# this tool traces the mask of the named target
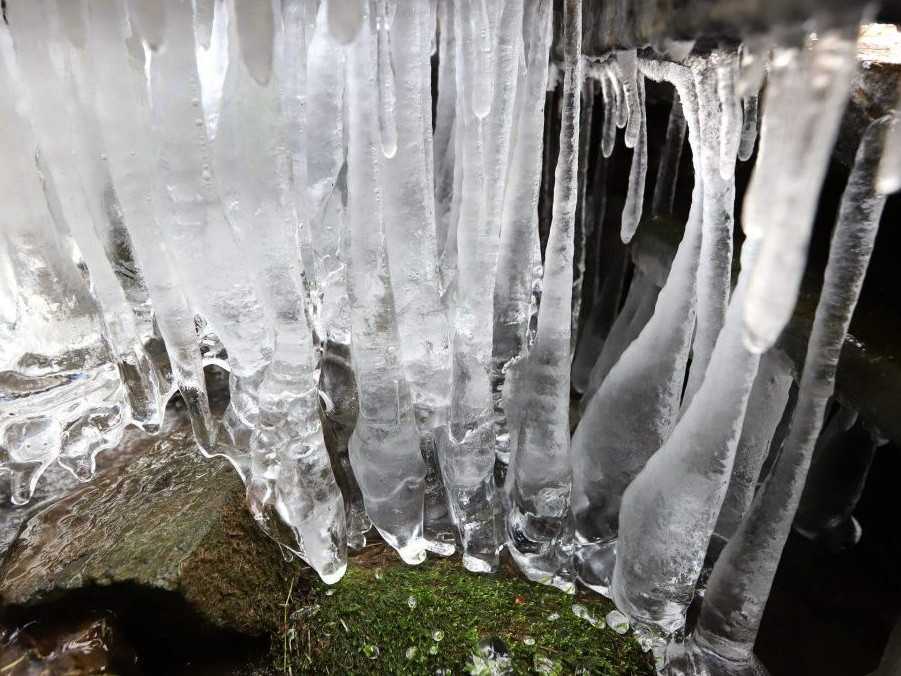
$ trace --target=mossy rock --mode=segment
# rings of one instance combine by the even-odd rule
[[[485,645],[504,646],[512,673],[653,675],[653,663],[630,635],[621,635],[603,625],[605,616],[614,606],[597,594],[579,593],[576,597],[522,579],[509,564],[497,575],[476,575],[465,570],[458,558],[432,558],[417,567],[406,566],[381,543],[371,545],[351,561],[345,578],[331,588],[305,575],[298,578],[284,612],[284,628],[273,650],[274,669],[290,673],[331,674],[389,673],[404,674],[466,673],[491,674],[490,666],[480,661]],[[574,614],[573,604],[582,605],[597,624]]]

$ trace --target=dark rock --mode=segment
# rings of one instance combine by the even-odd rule
[[[281,607],[292,572],[275,543],[261,534],[244,506],[244,486],[225,460],[201,458],[187,425],[180,424],[159,437],[132,439],[120,452],[131,461],[116,470],[102,471],[95,479],[27,518],[0,568],[0,598],[9,627],[49,608],[112,608],[132,638],[186,643],[225,632],[235,635],[260,636],[278,628]]]

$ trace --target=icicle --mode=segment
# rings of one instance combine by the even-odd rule
[[[392,53],[390,20],[389,15],[393,15],[396,8],[395,4],[396,0],[377,0],[376,5],[377,47],[377,77],[379,97],[379,121],[381,148],[385,158],[393,158],[397,152],[398,132],[396,117],[396,109],[397,103],[395,87],[395,70]]]
[[[735,190],[734,173],[726,181],[722,178],[719,165],[721,157],[721,140],[724,133],[739,134],[738,126],[728,130],[721,129],[722,118],[718,100],[716,63],[723,56],[716,53],[708,57],[690,57],[688,62],[693,74],[698,92],[700,123],[700,163],[704,193],[703,210],[703,237],[697,289],[697,326],[692,348],[692,362],[681,408],[685,411],[702,382],[717,338],[724,324],[730,294],[734,221],[733,216]]]
[[[158,198],[153,188],[157,182],[156,153],[152,140],[150,112],[143,59],[136,60],[126,46],[137,39],[122,8],[117,2],[101,6],[92,4],[88,5],[88,48],[95,76],[104,86],[94,88],[95,105],[113,184],[134,244],[136,257],[145,278],[153,307],[155,320],[166,345],[176,384],[186,405],[195,437],[201,449],[208,453],[215,445],[215,431],[209,408],[194,320],[195,315],[186,296],[185,281],[180,278],[163,243],[163,235],[153,207]]]
[[[791,366],[786,356],[774,349],[763,356],[750,396],[741,434],[735,456],[731,478],[714,531],[717,543],[711,542],[711,549],[715,548],[714,557],[718,555],[723,546],[733,535],[744,518],[753,499],[764,462],[770,452],[777,450],[772,447],[777,429],[785,411],[792,382]]]
[[[523,25],[532,27],[527,41],[529,56],[525,68],[520,71],[516,89],[515,118],[517,133],[513,142],[508,183],[505,191],[494,297],[494,316],[491,384],[495,417],[496,451],[501,462],[508,462],[511,442],[505,410],[510,400],[502,394],[509,364],[526,351],[534,277],[535,258],[538,245],[538,216],[537,209],[542,167],[545,92],[548,75],[548,58],[551,13],[549,0],[529,5]],[[540,251],[536,258],[540,266]]]
[[[601,149],[603,158],[608,158],[612,155],[616,139],[617,119],[617,107],[616,97],[614,91],[616,86],[610,73],[609,66],[605,63],[602,67],[601,77],[600,79],[602,90],[602,97],[604,109]]]
[[[369,27],[368,8],[364,8],[364,27],[348,50],[347,69],[348,151],[348,205],[350,221],[350,265],[348,280],[352,321],[352,356],[359,389],[360,412],[350,443],[350,458],[365,501],[367,512],[383,537],[411,565],[425,560],[425,543],[422,536],[425,467],[420,450],[412,399],[402,368],[402,358],[384,234],[384,216],[380,194],[384,158],[377,148],[379,131],[377,93],[372,86],[375,74],[376,37]]]
[[[587,193],[589,174],[589,160],[592,141],[592,123],[595,91],[593,79],[583,75],[582,90],[582,103],[578,136],[579,142],[578,194],[575,218],[576,228],[574,238],[574,251],[572,291],[571,332],[572,352],[574,352],[579,334],[584,280],[586,275],[587,249],[590,235],[589,226],[594,224],[588,217],[589,203]],[[583,64],[583,71],[588,65]]]
[[[645,93],[644,76],[639,73],[632,83],[637,93],[635,104],[638,108],[639,119],[636,137],[632,143],[633,151],[626,200],[623,210],[621,225],[621,238],[624,244],[628,244],[634,236],[640,223],[643,209],[645,182],[647,171],[647,124],[645,106]],[[627,140],[629,131],[627,127]]]
[[[738,159],[742,161],[748,161],[753,154],[755,148],[758,132],[758,105],[759,99],[758,95],[754,94],[742,100],[743,108],[743,123],[739,148],[738,153]]]
[[[658,643],[682,627],[727,487],[747,403],[758,367],[759,355],[747,350],[743,341],[742,311],[749,277],[756,257],[757,242],[751,240],[742,251],[742,272],[723,328],[716,341],[706,376],[691,403],[668,438],[625,491],[622,498],[614,575],[611,590],[618,609],[627,615],[638,633]],[[699,98],[703,99],[703,89],[699,89]]]
[[[634,148],[639,138],[642,120],[644,115],[643,95],[639,92],[637,51],[633,50],[617,51],[614,63],[619,74],[624,93],[625,104],[628,111],[628,116],[625,131],[624,141],[627,148]]]
[[[833,392],[837,362],[865,275],[886,197],[875,190],[877,168],[882,151],[887,117],[870,125],[864,135],[843,198],[833,236],[822,289],[806,354],[796,411],[781,455],[770,476],[758,492],[748,515],[719,558],[711,576],[696,629],[688,642],[671,650],[671,674],[705,674],[707,669],[722,670],[728,664],[728,674],[742,668],[757,673],[763,668],[752,651],[763,612],[801,494],[828,400]]]
[[[567,0],[564,6],[564,52],[565,66],[560,151],[556,169],[552,226],[545,258],[545,272],[536,339],[527,357],[516,365],[517,426],[510,429],[517,442],[510,471],[513,475],[510,510],[507,515],[508,548],[521,571],[529,578],[569,590],[574,588],[572,573],[568,569],[571,538],[569,504],[571,481],[569,462],[570,327],[576,206],[578,193],[579,141],[578,137],[582,80],[581,41],[582,37],[581,0]]]
[[[363,26],[364,5],[368,4],[368,0],[323,0],[327,10],[327,21],[330,34],[336,42],[342,45],[347,45],[354,41]]]
[[[218,0],[193,0],[194,6],[194,19],[195,37],[198,44],[203,50],[209,50],[211,46],[211,41],[214,22],[216,4]]]
[[[588,586],[602,593],[607,593],[612,572],[620,499],[626,487],[668,436],[676,419],[694,322],[695,289],[701,241],[702,180],[696,180],[688,223],[664,287],[658,297],[654,315],[612,368],[595,395],[590,400],[572,440],[573,493],[572,500],[577,537],[576,559],[580,580]],[[675,64],[642,61],[642,70],[647,77],[672,81],[678,88],[689,125],[689,138],[696,151],[693,155],[697,163],[699,138],[695,85],[688,69]],[[696,176],[702,175],[696,165]]]
[[[673,104],[670,113],[665,140],[659,163],[652,204],[652,215],[656,217],[673,213],[676,192],[682,155],[687,128],[678,94],[674,92]]]
[[[896,121],[901,115],[896,109],[894,123],[889,133],[886,145],[886,151],[883,155],[880,166],[878,180],[878,189],[884,194],[889,194],[897,191],[901,186],[901,125]]]
[[[495,30],[494,21],[497,17],[497,9],[504,3],[499,3],[495,0],[468,0],[469,6],[466,14],[473,33],[472,49],[476,50],[472,56],[473,60],[471,108],[477,118],[484,119],[489,114],[494,97],[494,84],[492,63],[495,37],[492,32]]]
[[[856,65],[855,41],[851,34],[831,31],[820,34],[813,44],[803,49],[780,49],[774,55],[768,77],[760,152],[744,204],[743,223],[747,235],[753,237],[768,232],[760,253],[760,260],[749,286],[745,317],[748,346],[761,352],[773,344],[791,316],[797,298],[819,194]]]
[[[434,193],[425,173],[426,149],[423,139],[424,118],[431,105],[431,98],[423,98],[427,88],[417,76],[431,77],[420,62],[428,59],[427,5],[418,4],[398,13],[392,26],[394,60],[399,71],[409,75],[399,80],[397,115],[398,149],[395,157],[383,163],[383,196],[385,225],[392,290],[397,310],[397,320],[403,366],[414,404],[420,438],[420,446],[427,468],[424,530],[429,549],[443,555],[453,554],[455,546],[446,493],[440,480],[437,445],[446,432],[446,419],[450,385],[450,349],[447,313],[441,298],[438,272]]]
[[[736,53],[729,50],[716,50],[712,55],[713,63],[716,69],[717,93],[721,114],[719,167],[720,177],[725,181],[734,180],[735,164],[743,134],[741,100],[737,97],[735,89],[735,82],[738,70],[738,57]]]
[[[494,457],[494,432],[489,374],[492,348],[491,333],[484,329],[492,323],[494,281],[499,237],[496,224],[492,225],[488,216],[489,204],[486,184],[485,123],[474,114],[474,97],[479,95],[475,70],[479,65],[477,40],[472,23],[462,12],[455,12],[455,62],[457,102],[455,117],[455,134],[458,145],[455,149],[456,169],[460,170],[460,191],[455,194],[459,220],[456,237],[457,257],[453,322],[453,369],[448,436],[442,450],[441,466],[457,526],[462,538],[464,566],[469,570],[485,572],[496,569],[501,544],[495,517],[497,506],[493,473]]]
[[[858,418],[857,412],[839,404],[817,441],[794,523],[794,530],[808,539],[823,542],[830,551],[840,551],[857,545],[862,535],[861,525],[853,515],[862,494],[877,447],[884,441],[870,431]]]

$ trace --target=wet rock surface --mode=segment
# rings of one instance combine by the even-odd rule
[[[3,626],[26,628],[31,621],[42,627],[52,618],[71,617],[77,626],[98,609],[110,610],[122,634],[148,659],[160,659],[180,653],[198,655],[204,643],[216,643],[216,652],[246,649],[255,636],[265,643],[265,637],[277,629],[285,591],[299,566],[285,563],[276,544],[263,536],[244,507],[244,486],[227,461],[200,457],[188,425],[181,422],[157,437],[132,437],[116,454],[116,459],[89,484],[81,485],[59,499],[39,505],[24,522],[0,566],[0,602],[3,606]],[[64,632],[54,630],[58,647]]]

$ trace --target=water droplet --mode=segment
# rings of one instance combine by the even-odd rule
[[[415,659],[418,654],[418,648],[414,646],[409,646],[405,652],[405,656],[407,660],[411,660]]]
[[[443,640],[444,638],[444,633],[441,629],[437,629],[432,632],[432,638],[435,642],[439,642]]]
[[[407,605],[408,605],[410,609],[412,609],[416,608],[417,604],[417,599],[413,596],[412,595],[408,597],[407,601]]]
[[[530,636],[524,636],[522,640],[523,644],[529,646],[534,646],[536,642],[534,638]]]
[[[584,605],[578,604],[573,604],[571,608],[574,615],[579,618],[587,621],[593,626],[598,626],[599,621]]]
[[[380,648],[376,645],[367,643],[363,645],[362,650],[363,654],[369,659],[373,660],[378,658],[380,654]]]
[[[617,610],[611,610],[606,616],[606,624],[618,634],[625,634],[629,629],[629,620],[624,614]]]

